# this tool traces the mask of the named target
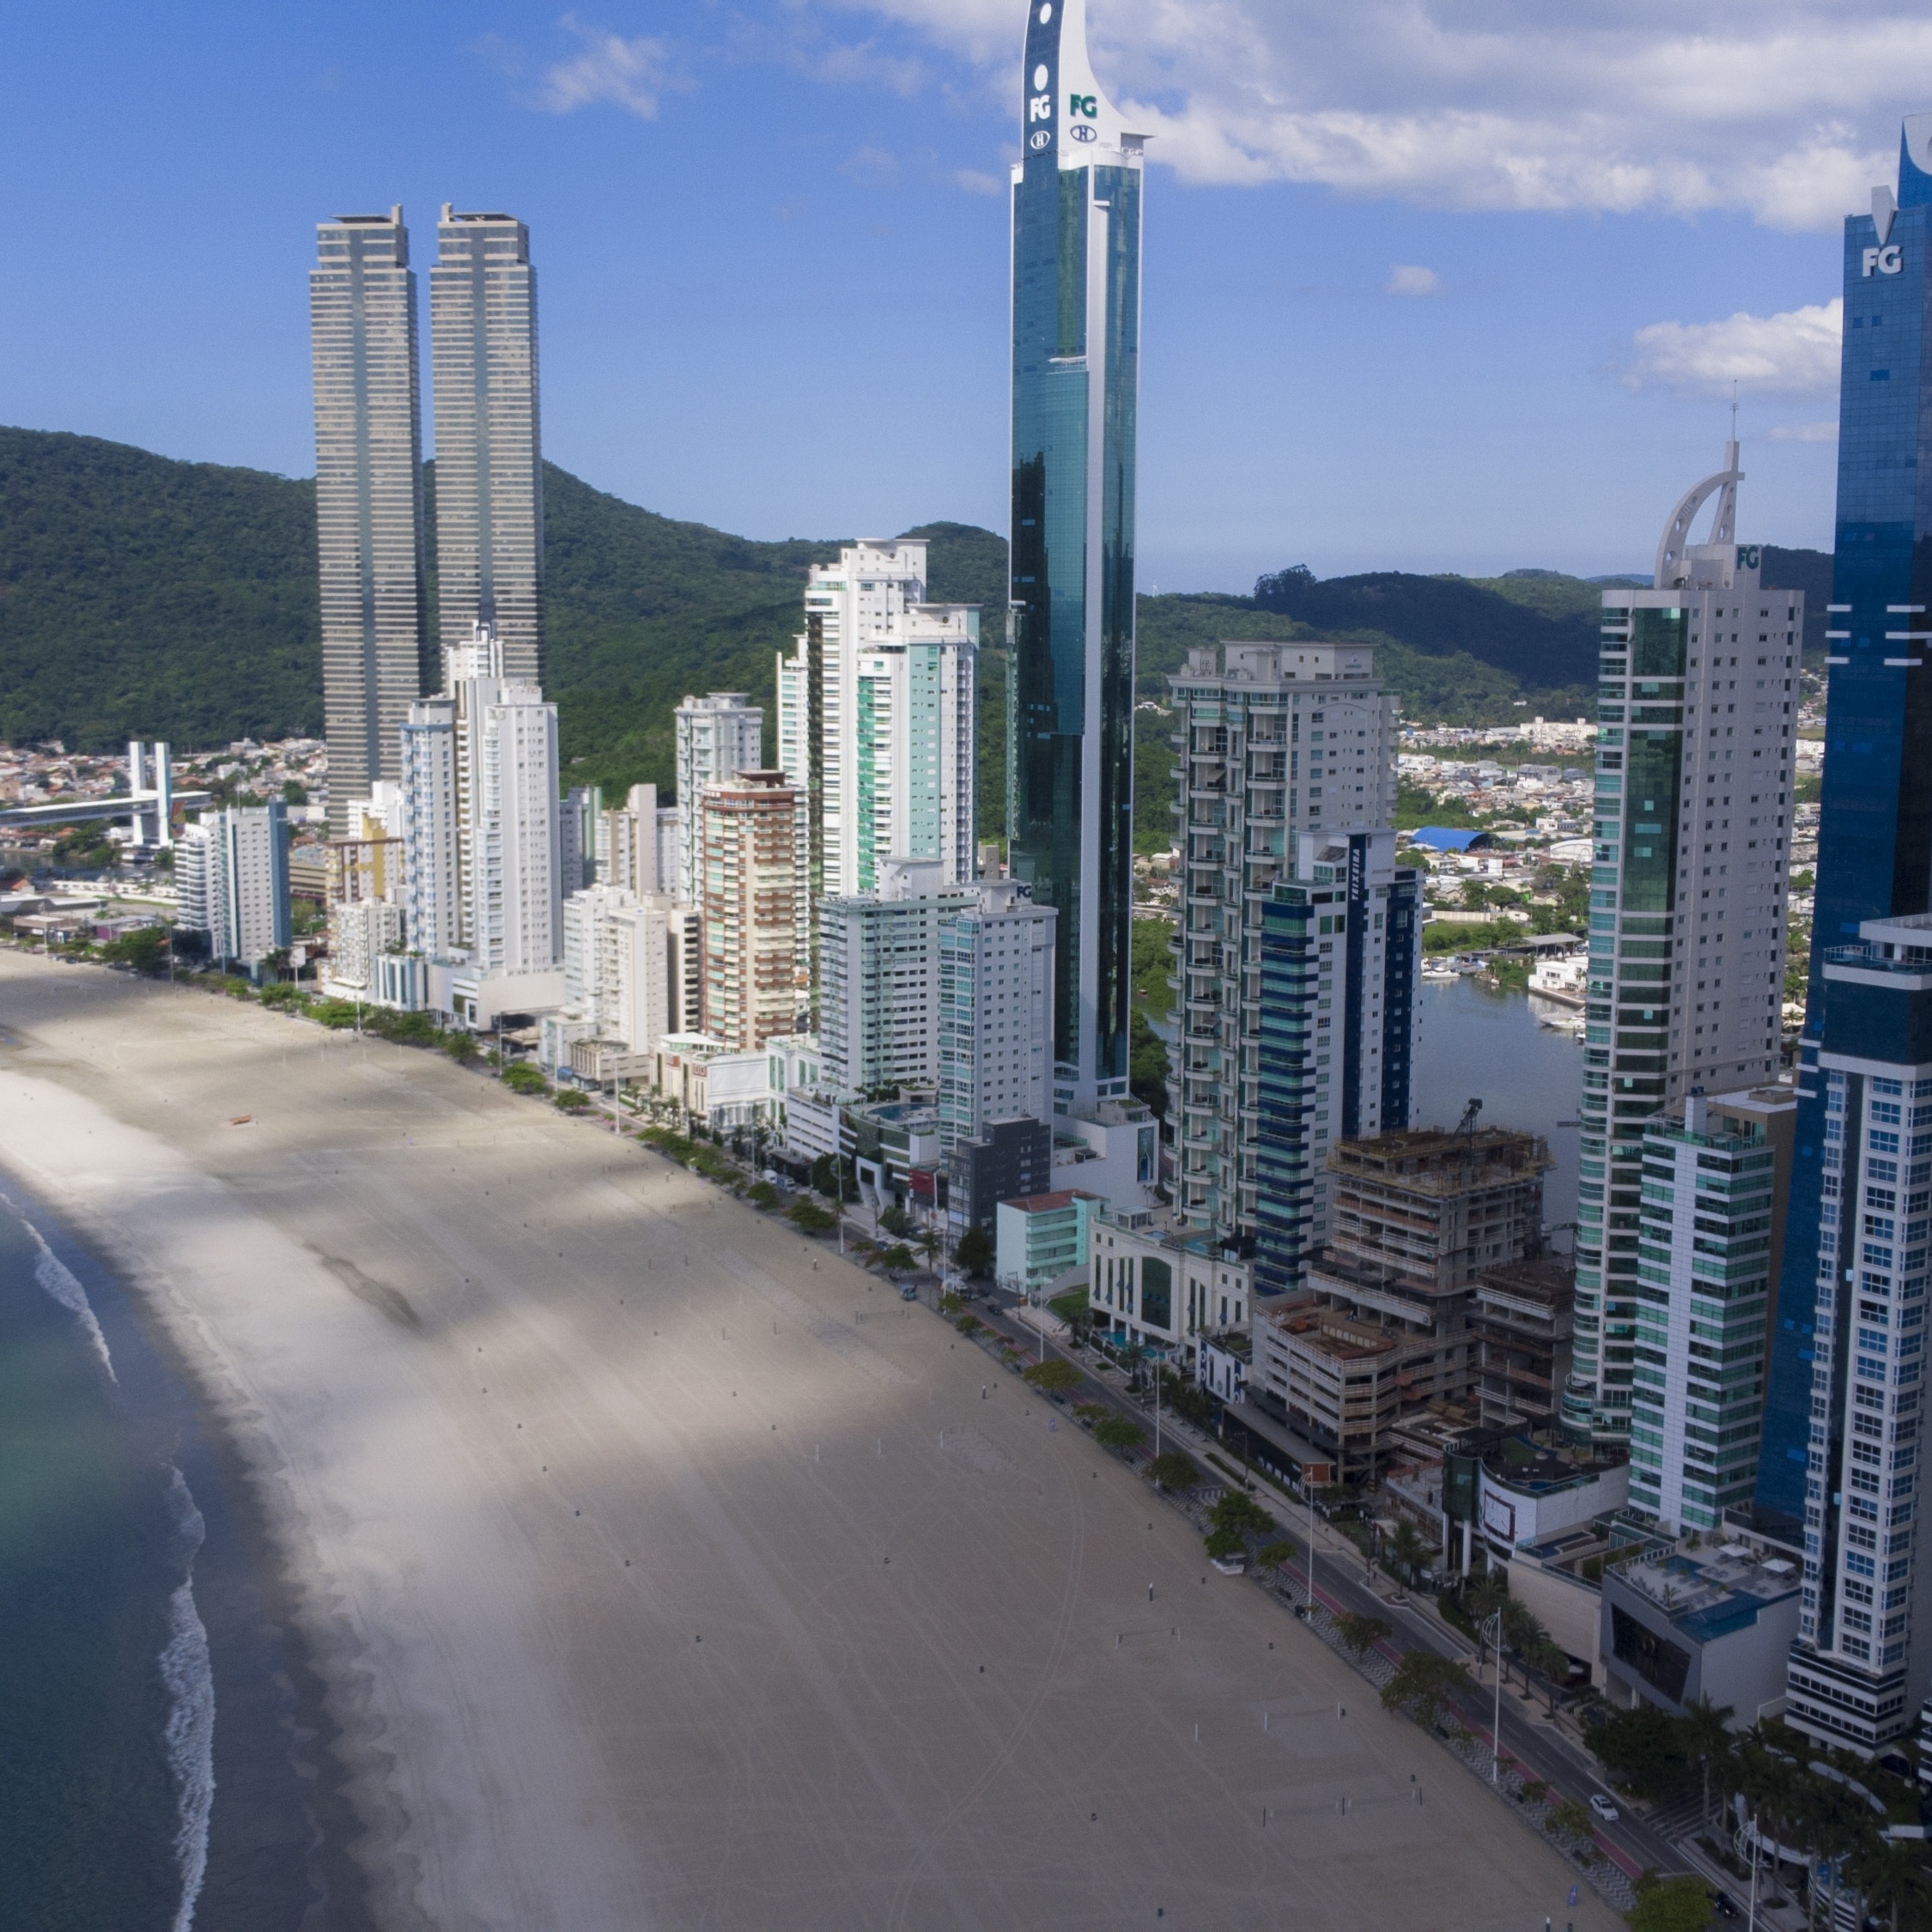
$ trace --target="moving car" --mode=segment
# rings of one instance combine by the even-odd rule
[[[1589,1801],[1589,1808],[1604,1822],[1616,1822],[1619,1816],[1619,1809],[1613,1801],[1601,1792],[1591,1794]]]

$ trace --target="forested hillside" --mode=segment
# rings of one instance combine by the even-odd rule
[[[106,750],[132,736],[164,736],[186,749],[321,730],[313,483],[245,469],[179,462],[98,438],[0,428],[0,740],[62,739],[76,749]],[[566,781],[619,789],[642,778],[671,784],[671,708],[686,691],[741,688],[769,707],[774,657],[797,632],[807,564],[835,556],[839,539],[758,542],[650,513],[545,465],[550,691],[560,705]],[[1142,597],[1138,615],[1140,691],[1160,702],[1189,647],[1222,640],[1335,636],[1374,642],[1410,716],[1473,724],[1586,713],[1593,699],[1598,584],[1532,569],[1488,580],[1384,572],[1325,580],[1293,568],[1261,578],[1253,594]],[[1005,543],[971,526],[936,522],[909,532],[931,541],[931,595],[983,606],[981,824],[997,829],[1004,795]],[[1143,838],[1164,835],[1168,789],[1166,726],[1147,715],[1136,756]],[[1807,645],[1822,629],[1831,560],[1819,552],[1766,550],[1766,577],[1808,592]]]

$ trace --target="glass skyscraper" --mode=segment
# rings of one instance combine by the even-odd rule
[[[1793,1177],[1757,1497],[1761,1516],[1801,1522],[1806,1564],[1799,1637],[1792,1649],[1787,1722],[1819,1738],[1867,1750],[1909,1728],[1932,1675],[1932,1607],[1917,1604],[1916,1491],[1925,1435],[1923,1372],[1932,1163],[1932,686],[1921,677],[1932,638],[1932,431],[1922,357],[1932,301],[1932,114],[1905,121],[1897,193],[1874,190],[1872,212],[1846,220],[1835,586],[1827,623],[1828,705],[1813,955],[1800,1072]]]
[[[489,626],[501,647],[505,677],[540,685],[544,672],[544,569],[535,275],[525,224],[506,213],[459,213],[445,204],[438,228],[438,258],[430,273],[435,440],[435,507],[440,625],[445,647],[463,642],[477,622]]]
[[[1023,156],[1012,177],[1013,287],[1010,862],[1012,873],[1058,914],[1054,1036],[1056,1110],[1079,1110],[1128,1092],[1134,665],[1134,506],[1143,137],[1128,131],[1092,76],[1084,37],[1084,0],[1030,0],[1021,107]]]
[[[329,758],[331,829],[345,836],[350,801],[368,798],[372,784],[398,778],[401,727],[415,699],[438,681],[427,653],[416,291],[402,208],[384,215],[344,216],[318,225],[317,264],[310,276],[317,466],[317,511],[325,732]]]

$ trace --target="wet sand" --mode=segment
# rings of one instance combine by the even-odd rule
[[[327,1825],[331,1856],[352,1861],[384,1928],[1092,1927],[1499,1928],[1620,1923],[1588,1893],[1570,1908],[1571,1868],[1250,1583],[1207,1571],[1197,1540],[1133,1478],[931,1315],[678,1168],[432,1055],[342,1036],[198,993],[0,953],[0,1157],[114,1257],[188,1366],[248,1468],[327,1708],[342,1806]]]

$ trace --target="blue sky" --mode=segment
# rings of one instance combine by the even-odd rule
[[[201,5],[173,9],[80,3],[10,14],[0,46],[0,148],[9,189],[9,273],[0,283],[0,421],[122,439],[173,455],[310,471],[306,276],[318,217],[405,203],[425,268],[439,203],[512,210],[530,222],[540,273],[545,448],[564,467],[637,503],[757,537],[881,534],[940,516],[1004,526],[1006,161],[1019,12],[1006,0],[658,5]],[[1688,40],[1677,9],[1583,0],[1556,27],[1533,0],[1370,0],[1340,11],[1309,0],[1093,1],[1097,64],[1117,99],[1143,104],[1157,137],[1146,210],[1140,526],[1143,585],[1244,590],[1264,568],[1622,569],[1645,563],[1674,497],[1720,459],[1732,375],[1742,374],[1742,536],[1800,545],[1830,543],[1838,218],[1889,173],[1899,114],[1932,104],[1932,31],[1900,8],[1780,0],[1708,9]]]

